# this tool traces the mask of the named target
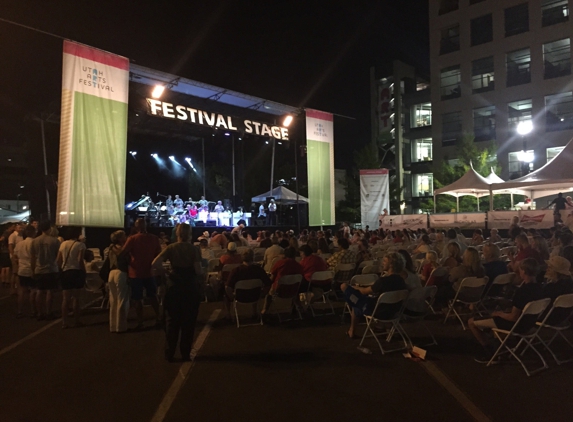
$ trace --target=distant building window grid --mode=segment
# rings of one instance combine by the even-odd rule
[[[542,27],[544,27],[568,21],[569,17],[569,13],[568,0],[541,0],[542,23]]]
[[[488,14],[483,16],[475,18],[470,21],[470,40],[471,46],[474,46],[482,44],[493,41],[493,21],[492,14]]]
[[[529,83],[531,82],[531,55],[530,48],[526,48],[510,52],[506,54],[506,74],[507,72],[506,85],[509,87]]]
[[[472,93],[479,93],[494,90],[495,87],[494,82],[494,65],[493,56],[488,57],[472,61]]]
[[[417,104],[412,107],[411,116],[411,128],[416,128],[420,127],[431,126],[432,122],[432,110],[431,103],[427,103]]]
[[[415,162],[432,161],[432,147],[433,145],[432,138],[413,139],[411,147],[412,149],[411,153],[412,161]]]
[[[511,102],[507,104],[508,108],[508,123],[509,129],[515,131],[519,122],[532,120],[532,99],[524,99],[517,101]]]
[[[543,44],[544,76],[545,79],[549,79],[572,74],[571,73],[571,61],[570,38],[559,40]]]
[[[573,92],[566,92],[546,96],[545,99],[546,131],[547,132],[566,130],[573,129]]]
[[[439,9],[438,14],[441,15],[457,10],[458,10],[459,6],[459,0],[441,0]]]
[[[564,149],[564,147],[551,147],[546,149],[546,157],[548,163]]]
[[[461,95],[461,73],[460,66],[456,65],[441,70],[441,99],[443,100],[455,98],[459,98]]]
[[[462,123],[461,112],[458,111],[450,113],[446,113],[442,115],[442,146],[449,146],[455,144],[461,136],[462,130]]]
[[[504,10],[505,32],[505,36],[507,37],[515,35],[529,31],[529,10],[528,3],[524,3],[508,8]]]
[[[528,174],[532,171],[534,167],[534,163],[532,162],[523,161],[522,156],[529,156],[534,157],[534,150],[525,150],[527,151],[511,152],[508,155],[508,164],[509,178],[513,180],[514,179],[524,176]]]
[[[424,173],[412,175],[412,197],[420,197],[429,196],[434,192],[433,185],[433,173]]]

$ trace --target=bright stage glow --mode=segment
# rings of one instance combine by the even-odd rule
[[[282,142],[278,141],[278,144],[281,145],[282,145]]]
[[[169,159],[173,161],[175,161],[175,157],[173,156],[169,156]]]
[[[230,136],[230,133],[226,132],[225,135],[226,136]]]
[[[137,155],[137,151],[130,151],[129,153],[133,156],[135,157]]]
[[[152,158],[157,159],[158,158],[158,154],[157,153],[153,153],[152,155],[151,153],[151,157],[154,157]]]
[[[533,129],[533,125],[531,121],[522,121],[518,123],[517,130],[518,134],[524,136],[530,133]]]
[[[187,157],[186,156],[185,161],[190,162],[191,162],[191,158]]]
[[[269,142],[267,141],[265,141],[265,144],[269,144]]]
[[[285,127],[289,127],[293,120],[293,116],[291,115],[287,115],[284,120],[283,122],[283,126]]]
[[[165,89],[165,86],[161,85],[156,85],[153,90],[151,96],[156,99],[160,98],[162,95]]]

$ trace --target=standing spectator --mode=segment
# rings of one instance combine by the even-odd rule
[[[108,257],[110,265],[110,271],[108,280],[109,294],[110,318],[110,332],[115,333],[127,332],[127,319],[130,305],[129,298],[128,271],[129,264],[127,255],[120,256],[122,250],[127,240],[126,234],[123,230],[119,230],[112,233],[111,238],[112,243],[108,250]]]
[[[15,293],[17,284],[18,270],[17,262],[15,262],[13,257],[15,246],[20,242],[24,240],[22,235],[24,228],[24,223],[19,223],[15,225],[15,230],[11,234],[8,239],[8,243],[11,260],[12,266],[12,272],[11,287]]]
[[[25,296],[28,296],[31,310],[31,317],[37,317],[35,302],[35,284],[33,278],[33,274],[31,266],[31,252],[32,244],[37,230],[29,224],[24,230],[23,234],[24,240],[16,245],[13,256],[16,262],[18,269],[19,284],[18,285],[18,304],[17,317],[19,318],[23,317],[23,307]]]
[[[562,223],[562,218],[561,211],[563,211],[569,206],[570,206],[567,202],[566,198],[563,198],[563,193],[559,192],[557,197],[553,199],[553,201],[547,206],[542,209],[547,210],[551,205],[554,205],[554,220],[555,224]]]
[[[182,223],[177,230],[177,242],[168,246],[162,253],[153,260],[153,268],[161,272],[163,268],[163,262],[169,259],[171,266],[171,272],[168,277],[167,290],[165,297],[164,306],[166,329],[165,359],[172,363],[178,341],[182,360],[190,362],[195,327],[201,299],[198,278],[202,272],[200,261],[201,257],[197,248],[189,242],[191,235],[191,226]]]
[[[9,238],[11,234],[11,228],[9,227],[2,235],[0,238],[0,265],[1,271],[0,276],[3,286],[10,285],[10,271],[12,263],[11,262],[9,244]]]
[[[65,329],[69,327],[68,322],[68,312],[70,300],[72,303],[76,327],[80,325],[79,316],[80,312],[79,303],[79,291],[85,286],[86,270],[84,256],[86,248],[85,243],[78,241],[82,231],[81,227],[70,227],[70,239],[61,243],[58,254],[57,259],[58,266],[62,269],[61,280],[61,284],[63,292],[62,311],[62,328]]]
[[[42,234],[34,239],[32,243],[31,254],[31,265],[38,291],[36,297],[36,307],[38,314],[38,320],[51,319],[55,318],[52,311],[53,292],[58,288],[58,276],[59,270],[56,262],[59,250],[60,244],[57,238],[50,235],[52,228],[50,221],[43,221],[39,227]]]
[[[146,223],[143,218],[138,218],[135,223],[135,227],[136,233],[128,238],[120,255],[119,259],[123,259],[125,255],[129,256],[129,265],[128,272],[131,289],[132,297],[135,306],[137,317],[137,323],[136,330],[143,328],[143,299],[144,289],[150,305],[154,308],[156,316],[156,327],[160,328],[160,322],[159,307],[157,299],[157,286],[155,278],[152,273],[152,263],[155,257],[161,252],[161,248],[159,238],[152,234],[147,233]]]

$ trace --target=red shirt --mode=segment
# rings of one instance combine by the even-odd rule
[[[325,261],[319,256],[313,254],[306,257],[301,260],[300,264],[302,268],[302,272],[304,277],[307,281],[310,281],[312,274],[318,271],[325,271],[329,269]]]
[[[221,246],[221,248],[226,249],[228,244],[228,241],[226,237],[222,234],[217,234],[211,239],[210,244],[211,245],[217,245],[217,244]]]
[[[519,262],[523,260],[528,258],[532,258],[536,260],[539,264],[544,264],[544,261],[541,255],[538,251],[534,249],[530,246],[528,246],[523,249],[521,249],[515,257],[515,262]]]
[[[149,278],[153,276],[152,273],[151,265],[156,256],[158,256],[161,251],[161,247],[159,238],[153,234],[145,233],[138,233],[128,238],[122,252],[124,253],[128,253],[130,257],[130,261],[128,269],[128,276],[131,278]]]
[[[242,257],[238,253],[230,254],[226,253],[221,256],[219,260],[222,266],[229,264],[241,264],[242,262]]]
[[[303,274],[303,270],[301,265],[292,258],[284,258],[277,261],[274,265],[271,271],[273,282],[273,288],[278,288],[278,282],[282,276],[289,275]]]

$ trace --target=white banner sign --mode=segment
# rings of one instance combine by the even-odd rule
[[[380,218],[381,222],[380,228],[385,230],[387,229],[392,230],[407,229],[416,230],[420,228],[427,228],[427,214],[415,214],[413,215],[388,215],[384,216],[380,215],[379,220]]]
[[[449,213],[447,214],[433,214],[429,216],[430,227],[435,228],[451,228],[458,227],[462,229],[473,229],[478,228],[485,229],[486,213]]]
[[[527,211],[494,211],[488,212],[488,228],[508,229],[511,223],[512,217],[519,216],[519,226],[526,228],[545,229],[553,227],[554,225],[553,210],[529,210]]]
[[[370,170],[360,170],[360,183],[361,205],[361,216],[362,228],[367,225],[371,228],[375,228],[379,226],[378,220],[380,215],[384,209],[389,210],[389,171],[386,169],[374,169]]]

